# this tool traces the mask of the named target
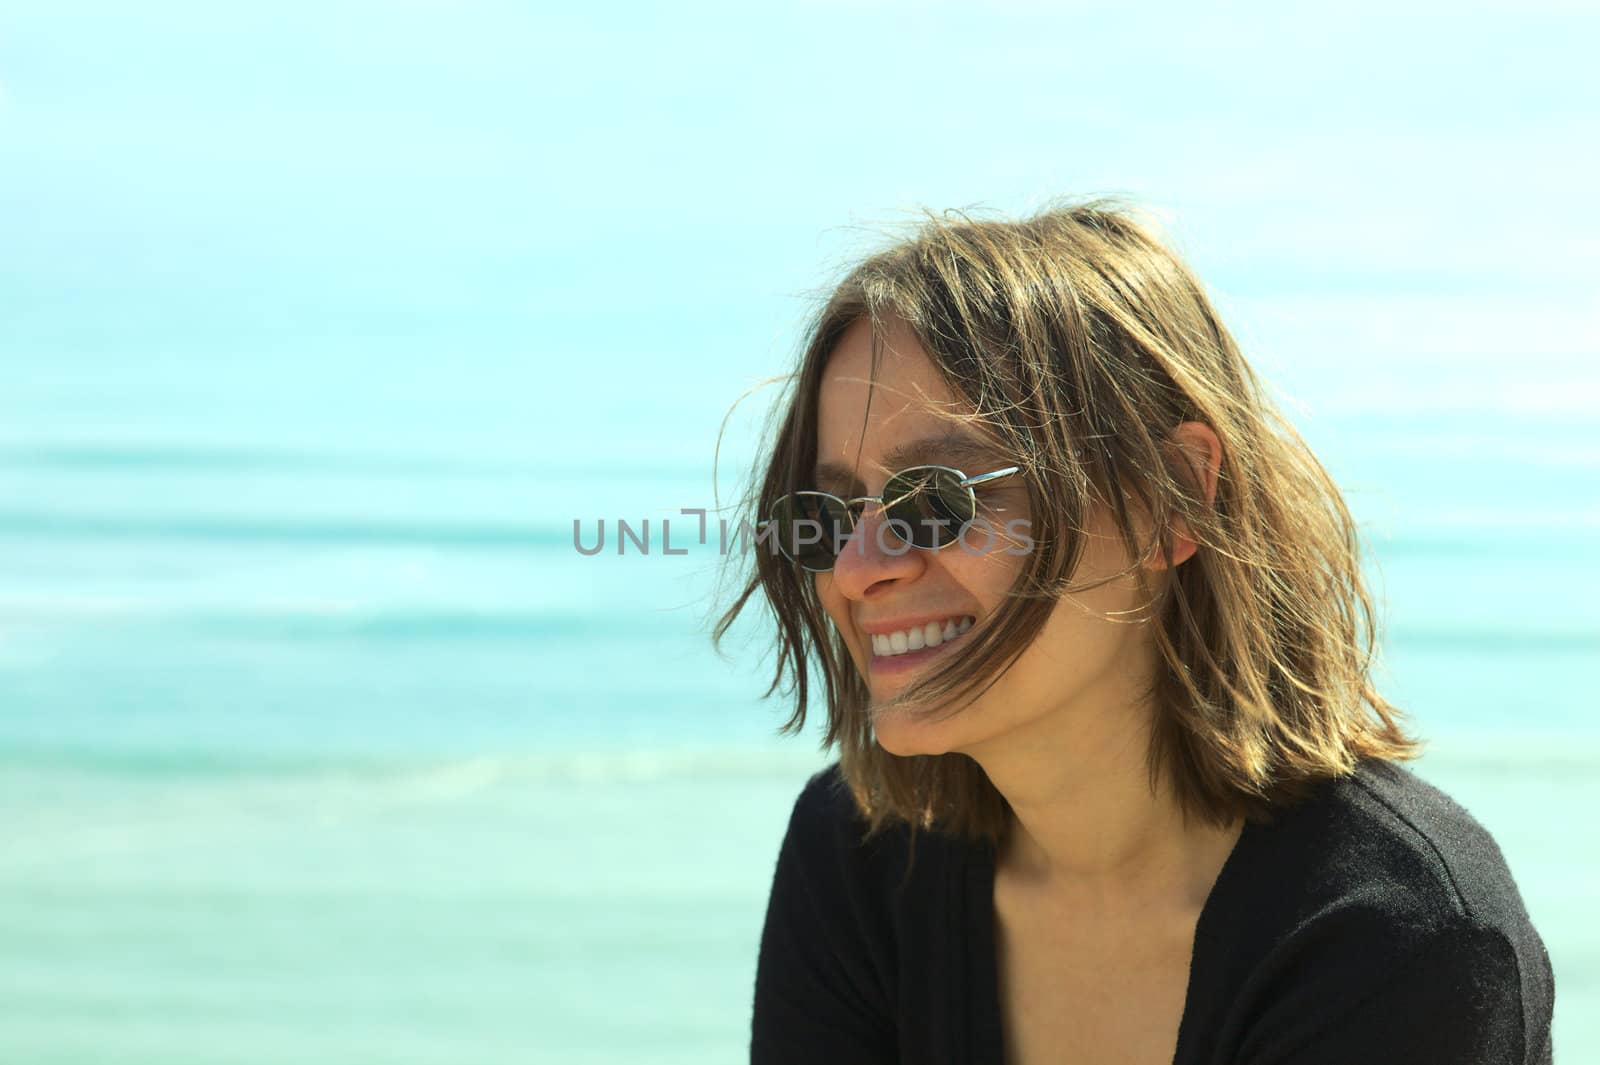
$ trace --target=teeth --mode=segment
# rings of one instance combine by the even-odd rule
[[[886,634],[877,634],[870,637],[874,656],[892,656],[939,646],[968,631],[975,620],[969,616],[930,622],[912,629]]]

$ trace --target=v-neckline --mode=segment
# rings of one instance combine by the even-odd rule
[[[966,870],[966,932],[970,943],[966,973],[972,992],[969,1000],[977,1006],[969,1016],[967,1059],[980,1065],[1003,1065],[1005,1058],[998,983],[998,951],[994,897],[996,847],[987,842],[969,848]],[[1193,1058],[1194,1028],[1201,1022],[1191,1014],[1197,984],[1210,976],[1212,951],[1221,941],[1217,926],[1228,898],[1236,894],[1234,885],[1263,826],[1246,819],[1206,898],[1196,922],[1184,1000],[1172,1065],[1184,1065]]]

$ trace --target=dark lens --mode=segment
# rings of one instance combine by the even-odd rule
[[[932,549],[947,546],[959,537],[964,526],[976,516],[975,499],[970,489],[960,484],[963,478],[954,471],[938,467],[918,467],[900,472],[888,481],[884,489],[885,510],[895,531],[903,536],[909,531],[910,542],[919,548]]]
[[[790,559],[811,570],[822,571],[832,568],[838,549],[848,538],[853,526],[845,501],[826,493],[805,491],[785,495],[773,506],[772,519],[778,548]]]

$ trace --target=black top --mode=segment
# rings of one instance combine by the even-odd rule
[[[1174,1065],[1543,1065],[1551,1061],[1550,1031],[1554,990],[1551,963],[1496,843],[1468,811],[1400,765],[1369,759],[1352,776],[1322,782],[1311,799],[1280,810],[1269,824],[1246,823],[1199,915]],[[918,831],[912,877],[902,893],[909,827],[901,824],[862,844],[864,826],[835,764],[812,776],[797,800],[778,857],[757,960],[751,1050],[752,1065],[999,1065],[1003,1059],[993,919],[994,847]]]

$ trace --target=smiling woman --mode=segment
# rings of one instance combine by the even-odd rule
[[[812,666],[825,682],[828,744],[840,757],[799,795],[778,859],[756,970],[752,1062],[1243,1063],[1548,1062],[1553,983],[1548,957],[1493,839],[1465,810],[1398,764],[1421,748],[1368,679],[1375,637],[1353,523],[1335,484],[1270,403],[1191,272],[1125,207],[1097,201],[1050,208],[1017,223],[939,216],[852,270],[813,321],[770,456],[751,495],[770,538],[716,636],[760,593],[778,620],[777,686],[788,676],[797,704],[786,729],[803,727]]]

